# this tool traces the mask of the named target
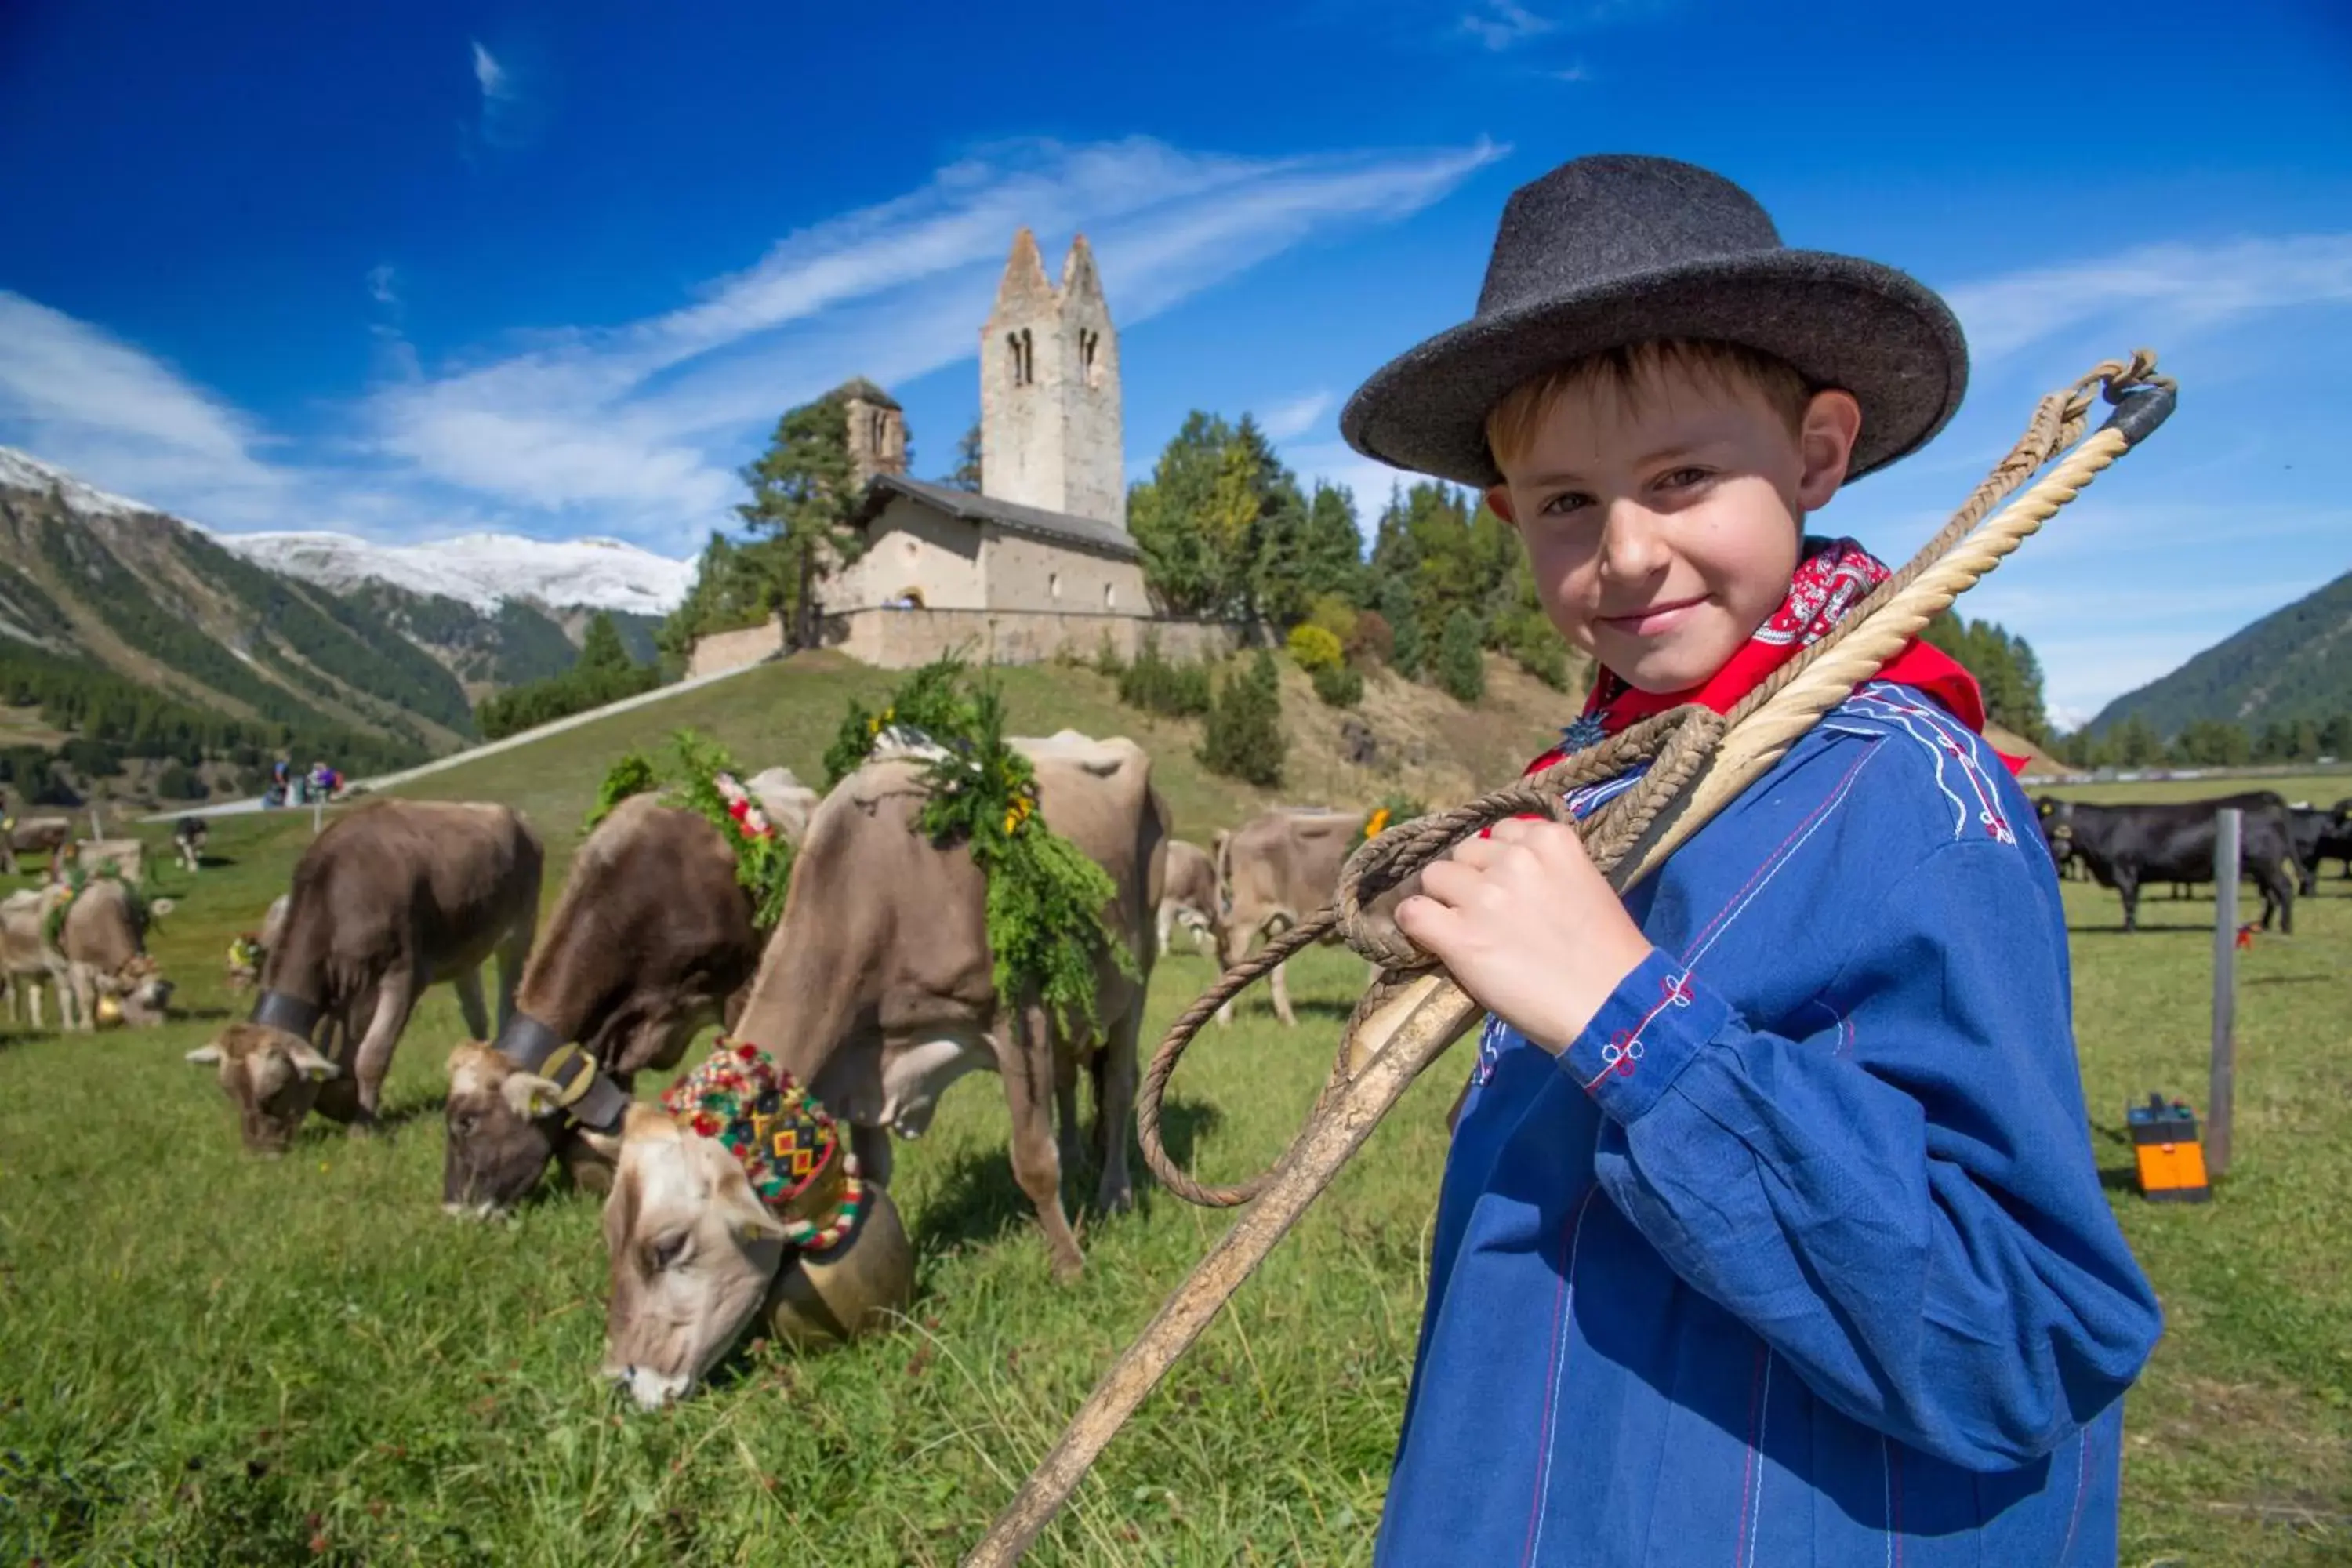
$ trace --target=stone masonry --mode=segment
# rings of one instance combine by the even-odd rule
[[[1090,247],[1082,235],[1073,239],[1058,289],[1048,280],[1034,235],[1024,226],[1016,237],[992,313],[981,331],[982,493],[993,499],[1125,527],[1122,416],[1118,342]]]

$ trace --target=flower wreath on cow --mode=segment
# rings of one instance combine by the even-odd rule
[[[716,826],[736,856],[737,878],[752,900],[754,924],[761,932],[772,932],[781,920],[793,858],[793,847],[740,781],[734,763],[724,746],[683,729],[672,735],[670,750],[676,769],[666,786],[654,759],[640,752],[625,752],[606,773],[596,805],[583,823],[583,833],[592,831],[621,801],[639,794],[661,792],[664,804],[698,813]]]

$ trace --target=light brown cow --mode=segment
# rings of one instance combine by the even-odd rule
[[[592,1119],[614,1135],[636,1072],[674,1068],[698,1030],[719,1019],[759,966],[762,934],[755,930],[751,900],[737,880],[737,858],[724,836],[701,816],[640,795],[619,804],[580,848],[544,935],[534,947],[516,997],[516,1012],[496,1045],[460,1044],[449,1058],[444,1206],[451,1212],[488,1215],[512,1207],[534,1187],[551,1158],[560,1159],[580,1183],[600,1192],[610,1184],[610,1161],[562,1110],[560,1085],[535,1070],[573,1041],[618,1091]]]
[[[391,800],[368,805],[334,822],[309,846],[294,872],[285,935],[266,959],[262,990],[250,1020],[233,1024],[186,1059],[217,1067],[222,1089],[237,1106],[246,1145],[256,1152],[281,1153],[310,1109],[363,1130],[377,1121],[382,1083],[402,1030],[422,989],[439,981],[454,982],[469,1029],[483,1037],[490,1031],[480,986],[480,964],[496,956],[499,984],[499,1024],[504,1026],[535,926],[542,863],[541,842],[521,815],[505,805]],[[333,1026],[332,1056],[313,1047],[322,1024]]]
[[[135,882],[143,880],[144,845],[135,838],[103,838],[79,840],[72,846],[72,862],[84,875],[94,876],[110,870]]]
[[[927,1129],[941,1092],[964,1073],[988,1067],[1001,1073],[1011,1112],[1013,1171],[1037,1212],[1055,1276],[1068,1279],[1083,1265],[1059,1193],[1064,1169],[1080,1161],[1076,1078],[1085,1066],[1096,1082],[1097,1206],[1112,1213],[1132,1202],[1126,1146],[1137,1073],[1136,1044],[1153,954],[1153,921],[1165,868],[1166,810],[1150,784],[1149,758],[1131,742],[1116,738],[1083,749],[1043,742],[1036,762],[1042,817],[1108,871],[1118,893],[1103,915],[1138,972],[1129,978],[1107,956],[1097,967],[1097,1026],[1063,1034],[1040,1005],[999,1008],[985,925],[986,883],[962,844],[935,845],[920,831],[922,763],[904,758],[870,763],[825,797],[801,847],[782,925],[769,942],[736,1035],[764,1048],[845,1123],[867,1178],[887,1184],[893,1134],[913,1138]],[[648,1406],[682,1394],[739,1333],[757,1302],[757,1259],[738,1250],[732,1264],[684,1239],[691,1268],[665,1258],[659,1240],[699,1237],[728,1200],[719,1145],[632,1116],[605,1213],[614,1289],[607,1321],[607,1370]]]
[[[746,789],[759,804],[763,814],[789,843],[798,846],[821,799],[818,792],[801,783],[790,768],[777,765],[743,781]]]
[[[0,871],[12,876],[21,874],[20,856],[29,854],[48,854],[54,865],[58,853],[71,839],[72,826],[69,818],[54,816],[9,820],[5,833],[0,833]]]
[[[1204,946],[1213,953],[1221,911],[1221,899],[1216,864],[1209,852],[1184,839],[1170,840],[1163,889],[1157,911],[1157,943],[1160,952],[1168,952],[1171,936],[1179,923],[1192,937],[1196,951]]]
[[[67,978],[81,1030],[94,1029],[100,998],[113,998],[128,1026],[147,1026],[163,1024],[173,986],[145,950],[146,915],[119,879],[97,876],[73,897],[63,919],[58,945],[67,963]]]
[[[1361,841],[1369,813],[1283,806],[1260,815],[1215,839],[1222,912],[1219,923],[1219,959],[1227,969],[1241,961],[1259,939],[1271,937],[1332,901],[1343,865]],[[1382,895],[1367,909],[1368,915],[1383,929],[1392,929],[1392,909],[1418,887],[1417,877]],[[1287,992],[1285,964],[1271,974],[1272,1002],[1285,1026],[1296,1025]],[[1230,1005],[1218,1015],[1221,1023],[1230,1023]]]
[[[66,959],[47,939],[47,923],[51,904],[68,896],[64,888],[54,885],[14,893],[0,900],[0,982],[5,982],[12,1020],[28,1013],[32,1028],[43,1028],[41,986],[47,982],[56,992],[60,1028],[70,1022],[70,994]]]

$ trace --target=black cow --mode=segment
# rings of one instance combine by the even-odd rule
[[[2320,863],[2324,858],[2337,858],[2345,863],[2345,875],[2352,878],[2352,801],[2344,801],[2328,810],[2302,805],[2289,807],[2290,828],[2300,874],[2299,894],[2307,897],[2315,894]]]
[[[2286,808],[2275,793],[2258,792],[2203,801],[2172,804],[2100,805],[2040,797],[2035,803],[2053,857],[2079,856],[2100,885],[2116,889],[2123,900],[2125,931],[2136,931],[2138,895],[2147,880],[2210,885],[2214,880],[2215,813],[2225,806],[2242,810],[2241,875],[2253,881],[2263,899],[2263,928],[2292,932],[2292,910],[2299,868]]]
[[[175,852],[182,864],[192,873],[199,868],[208,836],[208,825],[203,817],[184,815],[175,822],[173,840]]]

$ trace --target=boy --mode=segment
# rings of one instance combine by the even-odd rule
[[[1397,922],[1490,1011],[1446,1167],[1420,1349],[1376,1554],[1382,1564],[2092,1564],[2116,1561],[2121,1396],[2148,1356],[2161,1320],[2101,1194],[2074,1053],[2065,923],[2032,809],[1980,735],[1981,704],[1965,671],[1916,643],[1620,902],[1563,825],[1511,821],[1430,868]],[[1854,258],[1787,250],[1752,197],[1713,174],[1661,159],[1598,156],[1570,163],[1511,197],[1475,318],[1386,366],[1349,403],[1341,429],[1366,455],[1477,486],[1521,534],[1549,617],[1601,671],[1570,747],[1686,700],[1723,710],[1832,625],[1885,571],[1853,542],[1805,539],[1801,522],[1844,482],[1925,444],[1960,401],[1966,347],[1943,301],[1901,272]],[[1613,792],[1602,784],[1570,797],[1580,816]]]

